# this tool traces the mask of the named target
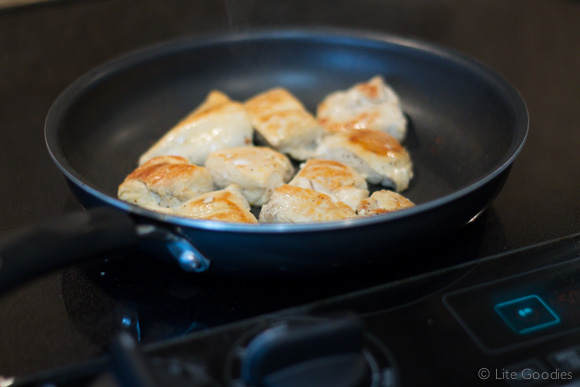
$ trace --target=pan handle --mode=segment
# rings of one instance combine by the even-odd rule
[[[137,226],[131,217],[119,211],[105,208],[99,208],[93,210],[73,213],[52,221],[22,229],[0,237],[0,294],[26,281],[52,270],[93,258],[100,254],[136,245],[138,240]]]
[[[210,261],[206,258],[186,239],[167,229],[153,225],[137,224],[129,214],[108,208],[98,208],[70,214],[58,219],[19,230],[0,237],[0,294],[40,275],[53,270],[92,259],[105,253],[136,246],[140,240],[154,240],[163,243],[184,271],[205,272],[209,267]]]

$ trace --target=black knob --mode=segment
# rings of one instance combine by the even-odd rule
[[[248,385],[264,387],[287,387],[313,385],[321,387],[329,386],[336,387],[350,387],[369,386],[371,382],[371,372],[362,351],[364,344],[364,331],[361,323],[354,319],[341,319],[313,323],[297,327],[290,324],[281,324],[266,330],[254,338],[248,345],[242,363],[242,378]]]

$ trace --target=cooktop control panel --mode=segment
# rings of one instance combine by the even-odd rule
[[[545,340],[580,330],[580,265],[577,260],[555,265],[445,294],[443,298],[445,304],[484,352],[495,353],[517,348],[524,345]]]

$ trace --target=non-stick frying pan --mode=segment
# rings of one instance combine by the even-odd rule
[[[106,206],[115,210],[80,213],[50,225],[6,237],[3,242],[0,280],[27,276],[51,267],[77,261],[79,255],[92,255],[108,249],[138,243],[150,250],[162,244],[189,270],[250,275],[285,274],[300,275],[331,272],[397,259],[393,251],[417,245],[428,238],[461,226],[482,212],[497,195],[506,179],[511,165],[523,146],[528,131],[528,114],[523,100],[514,88],[499,75],[477,62],[454,52],[428,44],[393,36],[365,32],[314,29],[238,32],[171,42],[126,55],[88,73],[65,90],[50,109],[46,122],[46,141],[50,153],[84,207]],[[368,79],[381,74],[399,95],[409,122],[409,134],[404,143],[413,158],[415,176],[406,195],[418,205],[414,208],[379,216],[316,224],[275,224],[249,225],[189,219],[155,213],[116,199],[117,188],[127,174],[135,168],[138,156],[174,124],[200,103],[211,89],[220,89],[234,99],[244,100],[257,93],[276,86],[287,87],[312,113],[326,94]],[[40,236],[42,244],[29,241]]]

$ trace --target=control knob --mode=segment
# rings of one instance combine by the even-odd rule
[[[257,335],[246,345],[241,362],[241,379],[245,385],[253,386],[286,387],[314,385],[320,387],[368,387],[372,385],[372,371],[363,352],[365,343],[364,330],[361,322],[355,319],[338,319],[306,324],[297,324],[280,323],[272,326]]]

